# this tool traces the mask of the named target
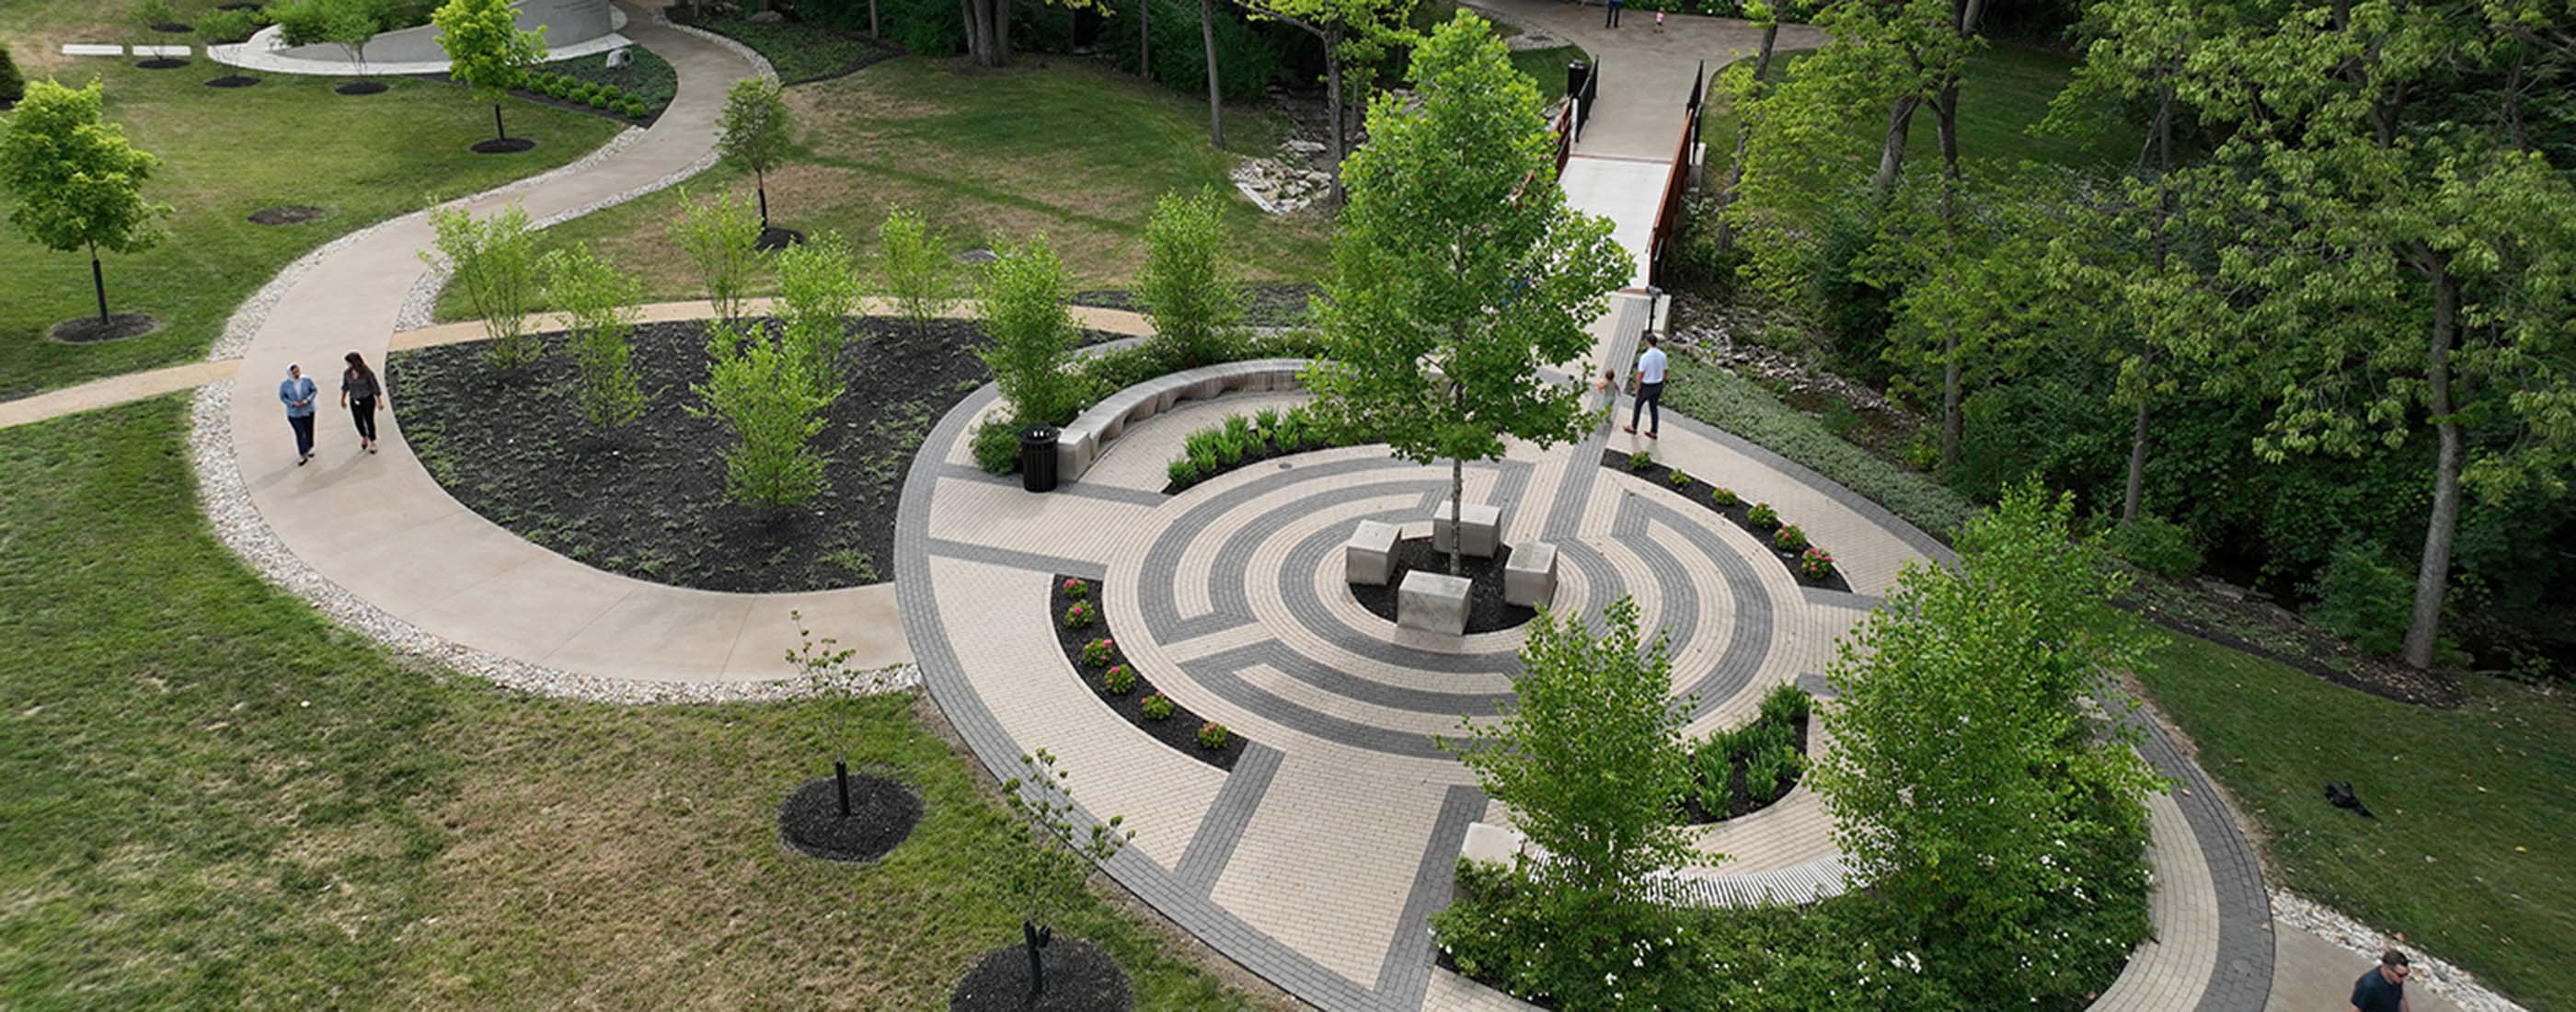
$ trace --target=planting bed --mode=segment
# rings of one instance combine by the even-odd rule
[[[1097,581],[1078,580],[1087,589],[1079,596],[1068,592],[1068,582],[1079,579],[1058,573],[1054,578],[1049,619],[1067,659],[1094,694],[1121,717],[1164,744],[1221,769],[1232,770],[1248,744],[1240,734],[1229,730],[1222,748],[1204,748],[1198,737],[1205,720],[1176,703],[1165,719],[1149,719],[1144,713],[1144,701],[1159,691],[1140,671],[1131,690],[1123,693],[1110,692],[1102,680],[1111,666],[1135,667],[1115,645],[1115,636],[1100,611],[1101,587]],[[1107,664],[1087,664],[1083,655],[1086,644],[1105,638],[1113,644]],[[1089,606],[1096,619],[1085,625],[1071,628],[1063,621],[1068,609],[1080,602]]]
[[[849,815],[841,815],[838,778],[826,777],[805,783],[782,804],[779,816],[781,840],[806,855],[829,860],[849,862],[873,861],[894,849],[907,838],[923,814],[920,800],[907,786],[888,778],[853,773],[848,778]]]
[[[1805,769],[1802,764],[1795,776],[1757,792],[1748,786],[1749,755],[1734,755],[1725,760],[1728,770],[1724,792],[1727,799],[1721,810],[1708,807],[1706,793],[1694,793],[1684,798],[1680,807],[1681,823],[1692,826],[1711,824],[1746,815],[1775,803],[1792,791],[1804,778]],[[1801,714],[1792,721],[1794,748],[1802,756],[1810,756],[1810,716]],[[1710,792],[1713,766],[1694,761],[1693,777],[1701,792]]]
[[[1756,538],[1782,565],[1792,578],[1802,585],[1846,592],[1852,591],[1850,585],[1838,566],[1821,578],[1807,576],[1800,569],[1801,551],[1780,549],[1773,538],[1780,526],[1765,527],[1755,524],[1750,518],[1751,500],[1720,506],[1711,497],[1717,486],[1695,477],[1689,482],[1677,485],[1670,481],[1672,469],[1659,462],[1652,462],[1641,468],[1632,468],[1630,454],[1609,449],[1602,454],[1601,465],[1625,473],[1629,473],[1658,486],[1673,490],[1700,507],[1720,514]],[[1794,525],[1796,517],[1779,517],[1780,525]]]
[[[1511,554],[1511,545],[1503,544],[1492,559],[1463,556],[1459,573],[1471,580],[1466,633],[1471,634],[1497,631],[1520,626],[1536,616],[1536,609],[1504,603],[1505,566]],[[1398,539],[1391,561],[1389,580],[1386,586],[1348,585],[1353,597],[1371,613],[1392,623],[1397,621],[1398,590],[1406,574],[1417,569],[1448,574],[1448,554],[1435,550],[1431,537]],[[1331,564],[1339,565],[1342,557],[1336,553]]]
[[[569,391],[576,373],[560,334],[544,335],[548,354],[539,364],[503,375],[485,364],[480,342],[398,352],[386,368],[405,437],[434,476],[465,505],[517,534],[592,566],[666,584],[723,591],[786,593],[874,583],[890,577],[894,523],[901,484],[915,451],[935,420],[989,378],[975,351],[986,339],[970,321],[942,321],[923,331],[897,321],[860,319],[841,365],[848,391],[825,411],[826,426],[814,443],[829,462],[821,498],[799,509],[773,512],[737,505],[726,498],[722,451],[735,440],[718,419],[691,415],[691,386],[706,380],[703,322],[646,323],[634,334],[632,363],[648,402],[643,415],[616,433],[599,434],[582,419]]]
[[[959,983],[949,1005],[950,1012],[1125,1012],[1133,1007],[1133,995],[1125,975],[1108,955],[1089,943],[1076,940],[1057,942],[1041,949],[1047,993],[1033,1003],[1029,1001],[1029,970],[1026,948],[1016,944],[986,952]]]

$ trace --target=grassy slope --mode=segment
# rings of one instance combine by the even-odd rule
[[[1513,51],[1509,58],[1515,68],[1532,77],[1544,101],[1553,101],[1565,94],[1567,64],[1574,62],[1588,60],[1589,56],[1577,46],[1568,45],[1540,49]]]
[[[3,225],[0,238],[0,398],[200,357],[239,303],[293,259],[339,235],[440,199],[477,191],[570,161],[603,143],[620,128],[604,119],[513,101],[507,110],[511,131],[540,139],[541,147],[524,155],[473,156],[465,146],[491,134],[490,109],[442,82],[397,79],[384,94],[350,97],[331,94],[332,81],[272,75],[253,88],[211,90],[200,83],[220,72],[210,60],[167,71],[136,70],[127,59],[52,57],[62,40],[125,41],[133,33],[92,23],[98,12],[79,5],[41,3],[0,16],[0,29],[31,78],[54,75],[73,85],[97,75],[107,85],[107,117],[123,124],[129,139],[164,162],[145,188],[147,198],[174,206],[166,242],[142,255],[102,255],[111,311],[141,311],[161,319],[162,329],[137,339],[83,347],[52,342],[43,335],[57,321],[95,311],[86,255],[50,251]],[[323,207],[331,216],[302,226],[263,227],[245,221],[254,210],[286,203]],[[182,17],[213,7],[213,0],[182,4]],[[0,194],[0,217],[16,203]]]
[[[1207,145],[1204,100],[1129,78],[1089,61],[1029,57],[1021,69],[997,75],[959,74],[950,62],[905,56],[844,77],[789,89],[803,151],[767,178],[774,221],[807,232],[838,230],[867,258],[874,256],[876,227],[897,206],[920,210],[960,248],[997,247],[1045,232],[1080,288],[1124,286],[1142,261],[1144,225],[1159,194],[1211,187],[1227,193],[1234,155],[1272,152],[1284,125],[1268,114],[1228,113],[1228,152]],[[654,299],[701,295],[703,288],[663,233],[680,195],[673,191],[548,229],[548,247],[578,242],[643,275]],[[1256,280],[1311,281],[1324,269],[1328,223],[1319,213],[1271,218],[1239,198],[1230,205],[1236,255]],[[751,198],[750,175],[719,169],[690,184],[699,194],[724,186]],[[439,304],[443,319],[465,314],[453,288]]]
[[[2162,709],[2197,739],[2202,766],[2224,784],[2271,837],[2266,848],[2279,883],[2414,941],[2486,978],[2488,983],[2533,1009],[2576,1005],[2576,791],[2576,711],[2564,696],[2473,676],[2470,703],[2454,713],[2411,707],[2334,686],[2288,668],[2195,639],[2176,636],[2140,675]],[[2377,817],[2367,820],[2325,803],[2322,784],[2348,780]]]
[[[386,657],[253,577],[207,534],[182,456],[183,403],[167,398],[0,432],[0,699],[0,998],[5,1008],[694,1007],[933,1008],[979,953],[1017,938],[1013,905],[979,869],[1026,854],[1010,818],[900,697],[862,705],[850,758],[891,769],[926,797],[925,824],[881,865],[855,869],[787,855],[775,841],[774,806],[829,758],[812,704],[627,708],[529,698]],[[1088,900],[1068,933],[1104,942],[1136,979],[1141,1009],[1233,1009],[1245,1001],[1167,954],[1154,934]]]
[[[1972,57],[1962,87],[1960,106],[1960,147],[1963,160],[1993,160],[2008,164],[2025,160],[2078,167],[2117,167],[2136,157],[2135,128],[2104,117],[2091,129],[2072,134],[2030,135],[2028,128],[2046,116],[2050,102],[2069,80],[2075,60],[2058,52],[2012,43],[1995,43]],[[1855,110],[1848,128],[1850,143],[1847,152],[1862,175],[1847,182],[1859,183],[1874,166],[1885,129],[1885,109]],[[1722,170],[1731,162],[1738,123],[1722,91],[1704,114],[1703,131],[1711,140],[1708,159],[1712,170]],[[1938,164],[1937,123],[1927,109],[1912,120],[1907,152],[1909,164]],[[1792,73],[1802,54],[1786,54],[1786,72]],[[1785,70],[1775,64],[1775,79]]]

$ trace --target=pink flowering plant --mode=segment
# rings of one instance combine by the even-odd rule
[[[1059,587],[1065,597],[1075,600],[1082,600],[1088,597],[1090,587],[1087,581],[1074,577],[1067,577]]]
[[[1083,628],[1092,624],[1097,618],[1096,610],[1088,601],[1077,601],[1066,609],[1062,620],[1065,628]]]
[[[1130,666],[1123,664],[1112,665],[1104,674],[1102,681],[1103,686],[1111,695],[1123,695],[1131,691],[1136,687],[1138,676]]]
[[[1835,563],[1833,557],[1821,548],[1809,547],[1801,555],[1798,562],[1799,571],[1808,578],[1821,580],[1833,574]]]
[[[1109,664],[1115,655],[1115,645],[1112,639],[1103,637],[1084,645],[1082,649],[1082,658],[1086,665],[1096,667]]]

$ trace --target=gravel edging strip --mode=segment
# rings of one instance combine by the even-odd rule
[[[2388,943],[2388,936],[2347,915],[2286,890],[2274,889],[2271,893],[2272,912],[2278,921],[2304,929],[2354,954],[2358,960],[2375,962]],[[2525,1007],[2478,984],[2473,975],[2426,952],[2418,943],[2397,943],[2409,951],[2414,972],[2407,982],[2420,985],[2460,1005],[2465,1012],[2529,1012]]]
[[[433,661],[505,687],[553,697],[623,704],[706,703],[785,700],[813,695],[813,684],[802,678],[738,682],[652,681],[585,675],[533,664],[448,641],[372,605],[317,573],[278,539],[251,498],[236,459],[228,419],[234,383],[225,380],[199,388],[191,403],[190,460],[198,475],[198,500],[217,538],[267,582],[303,600],[338,625],[397,652]],[[920,683],[917,666],[906,664],[884,677],[884,691],[907,691]],[[853,688],[864,692],[872,680],[864,675],[851,679]]]

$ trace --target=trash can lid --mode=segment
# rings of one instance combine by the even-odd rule
[[[1031,426],[1023,430],[1022,436],[1023,440],[1032,442],[1051,441],[1057,438],[1059,434],[1058,428],[1050,425],[1041,424]]]

